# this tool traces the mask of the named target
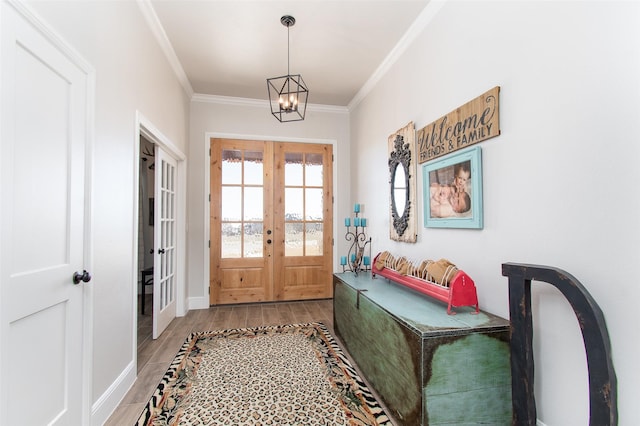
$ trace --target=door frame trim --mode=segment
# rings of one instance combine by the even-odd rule
[[[150,121],[137,109],[135,122],[134,159],[134,196],[132,248],[133,257],[132,280],[132,300],[137,300],[138,282],[138,235],[139,229],[138,224],[139,206],[138,197],[140,173],[140,136],[144,136],[148,140],[157,145],[177,161],[177,182],[176,187],[177,193],[176,220],[176,316],[180,317],[185,315],[188,310],[185,302],[186,280],[186,194],[187,189],[186,184],[187,159],[185,154]],[[137,372],[137,303],[133,303],[132,313],[132,327],[133,343],[131,356],[134,361],[134,368]]]
[[[251,134],[243,134],[212,132],[205,132],[205,138],[203,158],[204,162],[204,183],[202,199],[208,200],[210,191],[210,151],[209,153],[210,141],[212,138],[246,140],[256,140],[274,142],[285,142],[300,143],[323,144],[332,145],[333,153],[333,162],[332,179],[335,187],[335,182],[337,182],[338,158],[336,155],[337,139],[307,138],[288,137],[278,136],[270,136]],[[210,226],[210,203],[205,201],[204,212],[204,230],[203,251],[204,255],[203,264],[203,296],[199,298],[190,297],[189,301],[189,309],[209,309],[210,262],[210,250],[209,246]],[[332,235],[337,235],[337,221],[334,219],[333,224]],[[337,203],[333,202],[333,218],[337,217]],[[333,250],[333,255],[332,264],[336,265],[336,250]]]

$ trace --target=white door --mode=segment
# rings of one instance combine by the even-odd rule
[[[177,161],[156,145],[155,182],[154,252],[153,319],[153,338],[156,339],[176,316],[176,207]]]
[[[10,3],[2,1],[0,6],[1,24],[1,67],[0,206],[0,425],[77,425],[85,423],[89,415],[88,399],[82,397],[88,393],[83,349],[89,342],[83,327],[90,313],[85,310],[83,300],[90,276],[82,270],[89,269],[88,216],[90,212],[85,199],[85,149],[90,131],[87,124],[88,97],[91,81],[86,67],[71,59],[63,43],[38,31],[27,11],[20,12]]]

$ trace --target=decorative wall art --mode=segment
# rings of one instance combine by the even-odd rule
[[[469,228],[482,229],[483,225],[482,198],[482,180],[481,147],[474,147],[459,151],[437,160],[432,161],[423,165],[423,183],[424,217],[425,227],[454,228]]]
[[[496,136],[500,135],[499,118],[499,97],[500,87],[497,86],[421,129],[417,131],[417,139],[419,163],[423,163],[467,147]]]
[[[388,140],[389,158],[388,162],[390,177],[390,239],[397,241],[416,243],[417,238],[416,213],[416,165],[414,156],[415,148],[415,129],[412,121],[406,126],[389,136]]]

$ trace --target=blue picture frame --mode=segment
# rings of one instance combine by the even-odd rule
[[[435,159],[422,165],[423,186],[424,224],[426,228],[452,228],[483,229],[482,176],[482,159],[480,147],[473,147],[452,153],[444,157]]]

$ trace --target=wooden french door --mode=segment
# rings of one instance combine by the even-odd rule
[[[287,143],[222,139],[212,138],[211,142],[210,263],[210,301],[212,305],[223,304],[327,298],[332,296],[331,272],[332,268],[332,146],[323,144]]]

